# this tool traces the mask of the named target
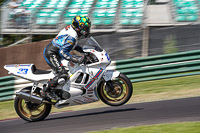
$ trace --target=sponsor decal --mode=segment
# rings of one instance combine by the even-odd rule
[[[73,42],[70,40],[69,40],[66,42],[70,44],[73,45]]]
[[[56,55],[53,55],[53,59],[55,62],[56,67],[58,67],[58,71],[61,71],[62,69],[62,68],[59,61],[57,60]]]
[[[79,104],[83,104],[84,102],[78,99],[74,99],[76,100],[73,100],[73,102]]]
[[[16,68],[20,66],[20,64],[16,64],[15,66]]]
[[[79,104],[84,104],[88,103],[95,102],[98,100],[96,99],[95,99],[85,96],[82,97],[84,98],[83,101],[78,99],[73,100],[74,103]]]
[[[108,54],[106,52],[105,56],[107,57],[108,61],[110,61],[110,58]]]
[[[86,99],[83,100],[88,103],[89,102],[94,102],[98,100],[90,98],[88,97],[84,96],[82,96]]]
[[[87,92],[87,94],[93,94],[94,89],[88,89]]]
[[[87,89],[93,84],[96,79],[98,79],[98,78],[101,74],[103,71],[102,67],[92,79],[85,87]]]
[[[28,66],[28,67],[32,65],[30,64],[18,64],[18,66]]]
[[[16,64],[12,65],[6,65],[6,67],[17,67],[15,68],[22,66],[28,66],[28,67],[32,65],[30,64]]]

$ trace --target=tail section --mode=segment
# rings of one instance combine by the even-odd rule
[[[32,81],[40,81],[47,80],[54,77],[54,74],[52,72],[48,72],[44,73],[44,71],[39,73],[35,73],[36,70],[34,69],[36,69],[34,64],[14,64],[12,65],[5,65],[4,67],[8,72],[10,74],[26,79]]]

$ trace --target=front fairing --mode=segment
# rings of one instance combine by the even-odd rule
[[[91,53],[89,55],[92,61],[89,63],[87,64],[90,66],[94,66],[98,65],[99,67],[104,68],[108,66],[111,62],[111,60],[108,53],[101,47],[93,37],[90,37],[83,47],[83,51],[87,53]]]

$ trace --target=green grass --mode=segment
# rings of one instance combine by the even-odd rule
[[[195,75],[197,76],[191,76],[175,78],[159,80],[142,82],[137,83],[133,83],[134,90],[134,94],[130,101],[128,102],[129,104],[133,103],[144,102],[155,101],[160,100],[171,99],[180,98],[191,97],[200,96],[200,75]],[[18,117],[16,113],[15,114],[13,99],[12,101],[0,102],[0,119],[5,119]],[[73,110],[83,110],[93,108],[98,108],[107,106],[100,101],[100,102],[97,102],[89,104],[83,105],[73,106],[67,107],[60,109],[53,108],[52,112],[66,111]]]
[[[199,133],[200,131],[200,122],[185,122],[183,123],[177,123],[165,124],[153,125],[143,126],[133,127],[123,128],[119,128],[108,130],[100,131],[88,132],[91,133]]]
[[[17,117],[17,116],[14,110],[14,101],[12,100],[10,101],[0,102],[0,119],[4,119],[13,118]]]
[[[136,95],[138,94],[155,93],[160,93],[170,91],[186,90],[191,89],[200,88],[200,84],[199,83],[200,79],[200,75],[196,75],[198,76],[191,76],[185,77],[175,78],[160,80],[150,81],[138,83],[133,84],[135,89],[135,93]]]

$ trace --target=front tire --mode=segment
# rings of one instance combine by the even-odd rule
[[[124,104],[128,102],[132,95],[133,89],[131,81],[129,80],[127,76],[121,73],[120,74],[115,80],[109,81],[112,83],[113,89],[109,89],[106,84],[106,81],[102,81],[99,85],[97,89],[98,95],[101,100],[106,104],[112,106],[119,106]]]
[[[24,99],[20,98],[17,95],[14,101],[14,106],[17,114],[23,119],[27,121],[33,122],[36,121],[40,121],[46,118],[49,114],[51,110],[51,104],[45,103],[38,104],[29,102]],[[32,87],[28,87],[21,90],[22,91],[26,93],[29,93],[30,95]],[[40,96],[39,88],[38,87],[35,91],[34,95]]]

